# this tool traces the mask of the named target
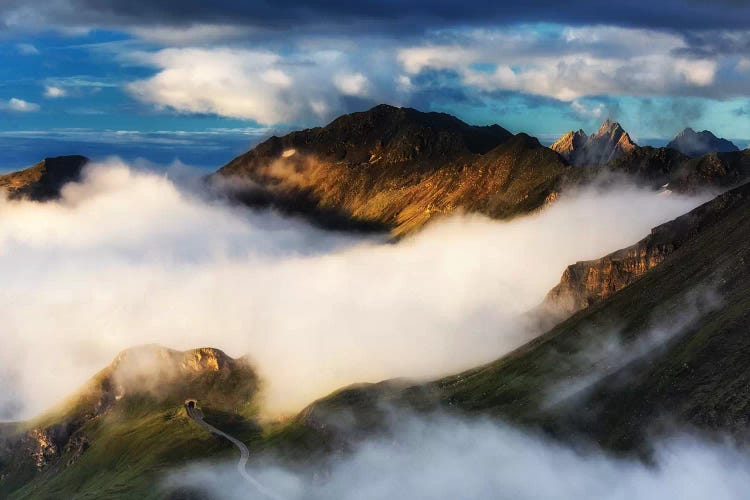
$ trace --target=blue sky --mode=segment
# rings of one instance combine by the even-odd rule
[[[211,2],[159,0],[39,0],[32,5],[9,0],[0,9],[0,169],[18,168],[51,154],[117,155],[166,163],[176,159],[206,168],[218,167],[271,133],[324,124],[339,114],[364,109],[381,102],[447,112],[476,124],[498,123],[514,132],[525,131],[547,142],[568,129],[594,130],[605,118],[617,119],[641,143],[660,143],[686,126],[710,130],[747,148],[750,139],[750,6],[736,0],[708,3],[695,0],[633,1],[626,8],[579,0],[557,10],[546,0],[523,6],[483,1],[463,2],[460,9],[448,1],[367,1],[356,4],[322,0],[314,4],[283,0],[276,2]]]

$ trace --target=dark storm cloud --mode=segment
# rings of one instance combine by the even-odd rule
[[[685,32],[684,35],[688,47],[675,51],[676,55],[686,55],[696,57],[711,57],[723,55],[744,55],[750,53],[750,34],[747,32],[741,32],[721,30],[711,30],[709,31],[701,31]]]
[[[37,0],[31,7],[27,0],[5,0],[0,11],[6,25],[23,26],[24,19],[41,21],[48,26],[107,26],[111,27],[161,25],[179,26],[201,23],[237,25],[263,29],[289,29],[351,31],[390,31],[418,33],[424,29],[459,24],[478,25],[526,22],[554,22],[566,24],[609,24],[640,27],[682,29],[745,28],[750,24],[750,4],[743,0],[714,0],[710,2],[698,0],[634,0],[627,2],[602,2],[598,0],[574,0],[565,2],[562,9],[560,0],[538,0],[526,3],[486,0],[458,3],[452,0],[363,0],[355,2],[348,0],[315,0],[311,1],[267,0],[240,2],[233,0],[107,0]]]

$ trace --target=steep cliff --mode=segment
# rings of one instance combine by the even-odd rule
[[[560,283],[547,294],[544,303],[544,307],[563,316],[567,316],[601,301],[636,281],[649,271],[663,262],[670,255],[691,239],[699,235],[708,227],[718,222],[726,209],[730,208],[732,198],[719,197],[674,220],[654,228],[649,235],[635,244],[598,259],[578,262],[569,266],[563,273]]]

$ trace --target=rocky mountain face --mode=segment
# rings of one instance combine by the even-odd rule
[[[75,182],[79,180],[83,168],[89,160],[82,156],[64,156],[60,157],[47,158],[36,165],[21,171],[0,175],[0,191],[5,191],[10,199],[18,199],[23,198],[38,201],[44,201],[57,198],[63,185],[69,182]]]
[[[689,157],[697,157],[716,152],[722,153],[739,151],[739,148],[730,141],[725,139],[716,137],[713,133],[707,130],[697,132],[690,128],[686,128],[675,136],[665,147],[676,150]]]
[[[547,294],[543,306],[548,311],[561,318],[567,317],[576,312],[606,299],[618,291],[630,285],[654,268],[664,262],[666,258],[692,239],[700,235],[708,228],[720,221],[727,207],[727,199],[720,197],[674,220],[654,228],[648,236],[631,246],[624,248],[598,259],[578,262],[569,266],[564,272],[558,285]]]
[[[550,147],[560,154],[569,162],[577,166],[591,166],[604,165],[637,148],[636,144],[632,141],[630,137],[617,122],[606,120],[601,126],[597,132],[588,137],[582,130],[576,132],[570,131],[565,134]]]
[[[105,467],[96,463],[103,453],[111,461],[108,451],[112,432],[124,424],[131,436],[138,425],[151,425],[168,416],[187,399],[195,399],[215,410],[242,414],[258,391],[258,378],[246,358],[233,359],[217,349],[203,348],[181,352],[154,345],[131,348],[120,353],[110,365],[96,375],[75,395],[59,404],[42,416],[30,421],[4,425],[0,430],[0,497],[38,478],[63,477],[67,474],[78,474],[87,467]],[[79,461],[88,462],[89,466],[73,467]],[[164,443],[167,447],[180,446],[179,442]],[[143,458],[148,466],[148,457],[144,450]]]
[[[540,208],[551,197],[555,196],[569,167],[561,157],[524,133],[515,136],[498,126],[472,127],[448,115],[382,105],[365,112],[342,116],[325,127],[292,133],[283,137],[273,137],[219,170],[212,178],[213,184],[231,188],[244,201],[251,204],[274,204],[293,211],[317,214],[318,221],[333,223],[343,220],[391,230],[394,235],[401,236],[417,229],[433,218],[459,210],[482,213],[494,217],[508,217]]]
[[[574,154],[582,149],[588,139],[588,135],[583,130],[579,129],[578,131],[568,131],[550,146],[551,149],[557,152],[566,159],[570,161]]]

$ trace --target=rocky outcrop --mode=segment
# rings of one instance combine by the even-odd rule
[[[632,141],[630,137],[617,122],[606,120],[601,126],[597,132],[588,137],[582,130],[576,132],[570,131],[565,134],[550,147],[559,153],[572,164],[579,166],[594,166],[606,164],[637,148],[636,144]]]
[[[634,282],[651,269],[661,263],[676,247],[674,243],[653,244],[651,235],[635,245],[595,260],[578,262],[569,266],[564,272],[558,285],[549,292],[545,298],[544,307],[547,311],[560,316],[567,316],[607,298],[614,293]]]
[[[725,139],[716,137],[713,133],[707,130],[697,132],[690,128],[686,128],[674,137],[674,139],[668,143],[666,147],[672,149],[676,150],[689,157],[697,157],[716,152],[735,152],[740,149],[730,141]]]
[[[8,197],[12,199],[28,199],[36,201],[44,201],[59,197],[61,188],[69,182],[75,182],[79,180],[83,168],[89,160],[82,156],[60,156],[62,157],[47,158],[36,165],[24,170],[0,176],[0,191],[5,191]]]
[[[336,217],[389,230],[396,236],[408,234],[436,217],[459,211],[482,213],[492,217],[509,217],[537,209],[557,190],[569,167],[560,156],[525,134],[511,135],[499,126],[472,127],[449,115],[419,112],[413,109],[379,106],[366,112],[343,116],[325,127],[296,132],[283,137],[273,137],[219,170],[212,178],[214,184],[229,188],[250,204],[271,204],[317,217],[318,222],[329,222]]]
[[[552,289],[546,296],[542,307],[544,311],[559,317],[565,317],[606,299],[615,293],[632,284],[654,268],[661,264],[673,253],[722,217],[723,212],[734,205],[739,196],[728,193],[674,220],[654,228],[648,236],[632,246],[616,251],[599,259],[578,262],[569,266],[563,273],[559,284]]]

